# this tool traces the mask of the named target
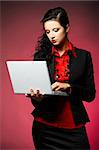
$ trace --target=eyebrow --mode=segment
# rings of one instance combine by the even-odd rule
[[[61,29],[58,27],[56,27],[51,30],[57,29]],[[46,31],[50,29],[45,29],[45,31]]]

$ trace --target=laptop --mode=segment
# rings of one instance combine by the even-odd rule
[[[48,70],[46,61],[6,61],[7,67],[9,74],[9,76],[13,90],[15,94],[23,94],[28,93],[28,94],[30,93],[30,89],[33,89],[34,91],[38,89],[39,89],[41,93],[45,93],[45,95],[56,95],[67,96],[69,95],[65,92],[59,91],[52,91],[51,87],[51,83]]]

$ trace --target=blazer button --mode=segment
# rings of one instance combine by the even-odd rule
[[[59,77],[58,74],[57,76],[56,74],[56,81]]]

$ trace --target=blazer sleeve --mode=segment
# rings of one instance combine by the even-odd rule
[[[41,54],[43,53],[37,52],[36,52],[33,57],[33,61],[38,61],[43,60],[41,61],[45,60],[43,55]],[[34,98],[35,97],[29,97],[31,98],[31,102],[34,107],[38,107],[41,102],[44,98],[45,100],[46,96],[45,95],[43,99],[42,97],[42,100],[40,100],[40,101]]]
[[[71,95],[74,96],[72,95],[77,95],[81,98],[80,99],[85,101],[90,102],[93,100],[94,100],[96,92],[94,78],[94,71],[93,67],[92,58],[90,52],[87,53],[86,63],[86,67],[84,75],[85,75],[84,80],[84,82],[82,86],[76,85],[71,85],[72,89]]]

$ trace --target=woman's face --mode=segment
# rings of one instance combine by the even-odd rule
[[[61,24],[57,21],[53,20],[49,20],[44,23],[44,28],[47,36],[51,42],[52,44],[56,46],[61,44],[65,42],[64,41],[66,40],[66,35],[68,31],[64,29],[64,27],[60,25]]]

